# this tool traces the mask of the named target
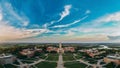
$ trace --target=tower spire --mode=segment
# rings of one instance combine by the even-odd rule
[[[61,50],[62,46],[61,41],[59,44],[59,47]]]

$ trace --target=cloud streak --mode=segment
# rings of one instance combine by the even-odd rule
[[[72,7],[72,5],[65,5],[64,7],[64,11],[63,11],[58,15],[60,15],[60,19],[58,20],[51,21],[50,23],[47,23],[42,26],[45,28],[47,28],[49,26],[54,24],[54,23],[62,21],[64,18],[70,14],[70,10]]]
[[[116,37],[116,39],[117,40],[116,36],[117,37],[119,37],[120,35],[120,30],[119,32],[120,26],[120,22],[119,24],[120,20],[120,12],[114,12],[116,13],[112,13],[110,14],[104,15],[96,19],[89,22],[87,22],[83,24],[79,27],[68,29],[74,31],[77,33],[83,33],[87,38],[90,34],[92,36],[96,35],[100,36],[99,35],[106,37],[110,40],[113,40],[113,39],[109,38],[109,36],[112,37],[114,37],[114,40],[115,40]],[[104,26],[106,27],[103,27],[104,24],[107,24],[105,23],[112,24],[111,26],[107,25]]]
[[[6,17],[10,20],[15,22],[11,22],[17,25],[24,26],[28,26],[29,22],[28,18],[23,14],[21,15],[17,14],[17,12],[15,12],[15,10],[9,2],[5,2],[4,0],[3,4],[0,5],[1,6],[1,10],[4,10],[2,12],[7,15],[7,14],[11,16],[10,17]],[[5,9],[6,8],[8,9]],[[8,11],[9,11],[9,12],[8,13]],[[11,19],[11,17],[12,17],[12,18]]]
[[[51,27],[54,28],[59,28],[68,27],[80,22],[81,21],[87,18],[89,16],[86,16],[78,20],[76,20],[73,22],[68,24],[62,25],[58,25]]]
[[[72,5],[68,5],[64,6],[64,11],[61,13],[60,14],[61,17],[60,18],[57,22],[59,22],[64,18],[70,14],[70,10],[72,7]]]
[[[120,22],[120,12],[116,12],[114,13],[105,15],[94,20],[90,22],[91,25],[98,26],[102,25],[106,23],[109,23],[114,22],[116,24]],[[88,22],[87,21],[87,23],[88,23]]]
[[[11,23],[9,20],[7,21],[2,20],[4,19],[3,13],[5,13],[1,11],[3,10],[0,8],[0,41],[13,40],[26,38],[36,36],[43,33],[47,31],[47,29],[31,29],[21,28],[17,28],[13,26],[9,23]],[[13,10],[10,10],[10,13],[14,16],[18,18],[23,21],[21,17],[19,17],[16,13],[15,14]],[[23,23],[21,24],[26,25],[27,25],[29,24]],[[8,10],[9,8],[11,6],[8,6]]]
[[[0,33],[0,40],[10,40],[19,39],[31,37],[36,36],[43,33],[47,31],[47,29],[24,29],[16,28],[7,24],[4,24],[0,25],[0,30],[1,28]]]
[[[90,10],[86,10],[85,14],[88,14],[92,12]]]

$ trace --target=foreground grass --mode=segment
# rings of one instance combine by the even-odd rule
[[[5,68],[1,65],[0,63],[0,68]]]
[[[64,64],[65,68],[84,68],[88,65],[82,64],[84,63],[74,62],[67,62]]]
[[[65,53],[67,54],[63,54],[63,60],[66,61],[72,61],[76,59],[73,58],[73,54],[69,53]]]
[[[45,60],[54,61],[58,61],[58,56],[60,55],[56,54],[48,54],[48,58]]]
[[[38,64],[37,63],[36,67],[41,68],[56,68],[57,67],[57,63],[53,62],[42,62]]]
[[[4,67],[7,68],[18,68],[16,66],[9,64],[5,64]]]

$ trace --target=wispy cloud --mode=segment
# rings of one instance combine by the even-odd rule
[[[64,11],[63,11],[58,15],[60,15],[60,19],[51,21],[50,23],[46,23],[42,26],[45,28],[46,28],[51,25],[57,22],[59,22],[64,19],[64,18],[70,14],[70,10],[72,7],[72,5],[65,5],[64,7]]]
[[[69,30],[66,32],[68,33],[63,36],[69,36],[69,37],[74,35],[76,33],[70,30]]]
[[[110,38],[109,37],[109,36],[116,37],[117,35],[117,37],[120,36],[120,31],[119,33],[120,26],[118,25],[113,26],[111,27],[101,27],[103,28],[99,27],[107,22],[108,23],[114,22],[116,24],[117,21],[117,24],[119,24],[118,21],[119,23],[119,19],[118,15],[119,17],[119,12],[114,13],[105,15],[104,15],[96,19],[91,21],[84,24],[79,27],[73,28],[68,29],[70,30],[66,30],[65,34],[61,35],[67,39],[63,39],[65,40],[74,41],[78,40],[76,41],[92,41],[90,42],[95,41],[108,41],[113,40]],[[71,22],[69,26],[67,23],[67,26],[63,25],[57,28],[67,27],[70,26],[79,22],[79,21],[74,22],[76,21],[74,21],[72,25]],[[84,33],[84,35],[74,36],[74,35],[78,33]],[[52,31],[56,33],[58,32],[56,31]],[[108,20],[106,22],[106,19],[110,19]],[[116,39],[114,37],[114,39],[115,41]],[[52,39],[54,40],[57,38]],[[62,39],[60,38],[59,38],[60,40]],[[62,30],[61,31],[62,33]],[[68,38],[69,37],[71,38]]]
[[[73,22],[68,24],[62,25],[57,25],[50,28],[59,28],[68,27],[77,23],[78,23],[83,20],[87,18],[89,16],[86,16],[78,20],[76,20]]]
[[[2,2],[5,3],[0,6],[4,8],[2,8],[0,9],[5,11],[4,14],[8,14],[12,16],[8,18],[11,20],[18,20],[13,22],[17,25],[24,26],[28,26],[29,22],[28,18],[23,14],[21,16],[16,12],[15,11],[12,6],[9,2]],[[5,9],[6,8],[8,9]],[[8,13],[8,11],[9,11],[9,12]],[[11,18],[12,17],[14,18]]]
[[[120,20],[120,12],[114,12],[116,13],[107,14],[97,18],[91,21],[86,22],[81,25],[81,27],[88,28],[95,28],[95,29],[107,23],[110,24],[112,24],[112,27],[111,28],[117,27],[116,28],[120,27],[119,25],[120,23],[119,24]],[[107,25],[106,24],[106,29],[108,27],[109,28],[111,27]]]
[[[65,17],[70,14],[70,9],[73,7],[70,5],[65,5],[64,7],[64,11],[61,13],[60,14],[61,18],[60,16],[60,19],[55,21],[56,20],[54,20],[49,23],[46,23],[42,26],[45,28],[46,28],[51,25],[57,22],[59,22]],[[56,25],[52,27],[49,28],[57,28],[68,27],[77,23],[83,20],[88,17],[88,14],[92,12],[90,10],[86,10],[85,13],[86,16],[78,20],[76,20],[73,22],[68,24],[62,25]]]
[[[87,22],[81,25],[80,27],[73,28],[69,29],[75,31],[78,33],[83,33],[87,38],[89,34],[90,35],[93,36],[91,35],[95,36],[93,35],[99,35],[107,37],[111,40],[108,36],[116,37],[117,35],[117,37],[120,36],[120,31],[119,33],[120,26],[120,22],[119,24],[120,20],[120,12],[116,12],[114,13],[109,14],[105,15],[104,15],[96,19],[89,22]],[[105,24],[107,24],[105,23],[112,24],[114,23],[115,24],[110,26],[108,25],[104,25]],[[105,26],[104,28],[103,25]]]
[[[0,33],[0,40],[8,40],[19,39],[31,37],[41,34],[47,31],[47,29],[28,29],[16,28],[7,24],[3,24],[1,25],[0,26],[0,30],[1,28]]]
[[[1,11],[0,13],[0,21],[1,21],[3,17],[2,16]]]
[[[107,37],[111,40],[120,40],[120,36],[109,36]]]
[[[10,24],[12,22],[3,20],[4,18],[2,10],[1,12],[1,7],[0,9],[0,41],[12,40],[26,38],[35,36],[43,33],[47,31],[47,29],[31,29],[21,28],[17,28],[13,26]],[[12,11],[11,10],[9,11],[13,13],[12,14],[21,19],[20,17],[16,16],[16,14]],[[23,25],[27,25],[25,22]]]
[[[114,22],[116,24],[120,22],[120,12],[116,12],[114,13],[105,15],[98,18],[90,22],[90,24],[95,25],[93,26],[98,26],[102,25],[106,23],[109,23]]]
[[[70,14],[70,10],[72,7],[72,5],[65,5],[64,7],[64,11],[61,13],[60,14],[61,17],[60,18],[58,21],[58,22],[62,20],[62,19]]]
[[[92,12],[90,10],[86,10],[85,14],[88,14]]]

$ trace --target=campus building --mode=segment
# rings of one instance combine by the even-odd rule
[[[54,51],[57,52],[59,50],[57,49],[59,48],[55,47],[49,46],[51,47],[47,47],[47,51],[50,52]]]
[[[59,43],[59,47],[53,47],[51,46],[47,48],[47,51],[50,52],[54,51],[58,53],[62,53],[70,51],[68,52],[74,52],[75,50],[75,48],[73,47],[62,47],[62,45],[63,44]]]
[[[73,47],[64,47],[64,51],[66,52],[70,51],[68,52],[75,52],[75,48]]]
[[[34,56],[34,50],[30,49],[25,49],[21,51],[20,54],[28,57],[29,58],[33,56]]]
[[[0,64],[12,64],[16,59],[13,55],[9,55],[1,54],[0,57]]]
[[[104,58],[104,62],[107,63],[113,62],[120,65],[120,56],[115,56],[117,55],[113,56],[108,56]]]
[[[107,52],[103,51],[97,51],[99,50],[92,48],[94,49],[89,49],[79,50],[80,52],[84,52],[88,54],[89,56],[93,58],[98,55],[99,55]]]
[[[20,51],[20,54],[28,57],[29,58],[34,56],[35,52],[42,52],[42,49],[35,47],[33,49],[27,48],[29,49],[22,49],[24,50]]]

